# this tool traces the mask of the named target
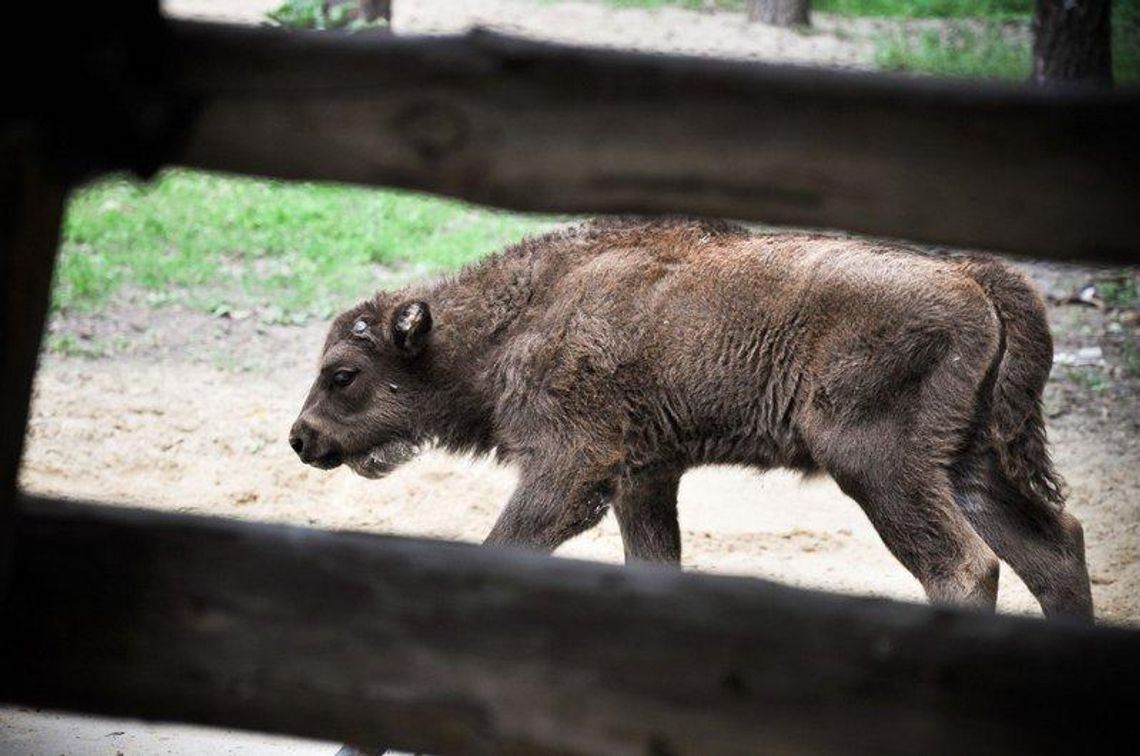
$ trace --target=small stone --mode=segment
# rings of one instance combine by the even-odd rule
[[[1083,361],[1098,361],[1102,359],[1103,355],[1101,347],[1097,346],[1080,348],[1077,352],[1077,359]]]
[[[1080,348],[1074,352],[1059,352],[1054,355],[1054,364],[1066,366],[1076,367],[1099,366],[1103,364],[1103,350],[1098,346]]]
[[[1088,285],[1080,290],[1077,295],[1077,300],[1083,303],[1099,308],[1103,306],[1103,302],[1095,285]]]

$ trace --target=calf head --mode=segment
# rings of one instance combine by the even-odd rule
[[[424,434],[417,407],[429,397],[430,388],[424,363],[432,329],[431,313],[426,301],[389,303],[382,297],[353,308],[336,319],[330,329],[322,353],[318,375],[291,430],[289,443],[304,463],[327,470],[345,464],[358,474],[370,478],[381,477],[414,455]]]

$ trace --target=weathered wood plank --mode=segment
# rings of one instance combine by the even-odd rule
[[[447,753],[558,754],[1065,753],[1095,751],[1129,732],[1131,711],[1124,694],[1140,673],[1140,632],[1001,617],[799,591],[756,580],[688,574],[663,568],[609,566],[457,544],[321,531],[31,500],[20,519],[21,547],[0,641],[0,700],[91,712],[222,725]]]
[[[0,597],[5,593],[11,556],[16,484],[22,452],[33,377],[42,337],[65,192],[62,183],[51,177],[45,166],[37,135],[29,129],[14,126],[0,133]]]
[[[178,23],[172,27],[182,72],[177,87],[200,106],[173,161],[192,166],[297,179],[317,179],[409,187],[520,210],[571,212],[681,212],[820,227],[1053,257],[1121,261],[1135,257],[1140,231],[1140,94],[1049,92],[991,84],[963,84],[546,45],[477,32],[461,38],[357,38]]]
[[[11,9],[0,32],[0,68],[8,73],[0,116],[0,597],[5,593],[11,556],[16,484],[24,442],[30,395],[50,297],[50,287],[67,190],[76,182],[106,170],[128,168],[143,176],[152,173],[166,148],[170,122],[182,107],[159,96],[169,79],[163,75],[162,52],[168,47],[156,0],[135,0],[101,5],[82,4],[67,10],[67,23],[59,23],[59,7],[24,2]]]

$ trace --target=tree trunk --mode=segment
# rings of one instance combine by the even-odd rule
[[[780,27],[805,26],[810,24],[810,0],[749,0],[748,17],[750,22],[757,22]]]
[[[1112,82],[1110,18],[1111,0],[1037,0],[1034,24],[1034,62],[1032,79],[1037,85],[1080,84],[1110,87]]]
[[[391,18],[392,0],[360,0],[359,5],[361,13],[366,21],[374,21],[379,19],[383,19],[390,22]]]

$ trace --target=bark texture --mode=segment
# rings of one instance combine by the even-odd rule
[[[1034,22],[1034,62],[1032,80],[1039,85],[1077,84],[1112,87],[1111,30],[1111,0],[1038,0]]]

